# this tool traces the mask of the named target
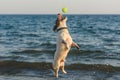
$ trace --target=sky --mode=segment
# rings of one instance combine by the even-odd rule
[[[68,12],[67,14],[120,14],[120,0],[0,0],[0,14],[55,14],[63,12],[60,10],[64,7],[67,7],[69,11]]]

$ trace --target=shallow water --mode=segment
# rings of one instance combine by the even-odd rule
[[[33,71],[33,70],[31,71],[30,69],[29,71],[25,70],[23,71],[25,72],[21,73],[14,75],[16,74],[10,75],[2,75],[0,76],[0,80],[67,80],[65,79],[70,80],[119,80],[120,78],[119,74],[120,74],[120,73],[106,73],[102,72],[94,71],[87,71],[81,70],[83,71],[73,70],[67,70],[68,74],[65,74],[67,75],[61,73],[61,72],[59,73],[60,75],[58,79],[53,76],[54,75],[52,71],[50,70]]]

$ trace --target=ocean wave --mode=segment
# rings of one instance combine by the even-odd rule
[[[30,49],[27,49],[19,51],[14,51],[10,53],[27,53],[31,54],[36,53],[54,53],[54,50],[45,49],[41,50],[42,49],[38,50]]]
[[[3,70],[8,71],[12,70],[25,69],[31,69],[35,70],[48,69],[52,69],[52,64],[47,62],[25,62],[11,61],[0,61],[0,70],[3,71],[1,70],[5,71]],[[73,63],[75,64],[70,64],[65,66],[66,69],[75,70],[89,70],[94,71],[94,70],[106,72],[120,72],[120,67],[110,65],[106,64],[85,64]]]
[[[38,54],[43,53],[48,54],[52,54],[52,56],[55,52],[55,48],[50,49],[52,48],[48,49],[50,48],[46,49],[30,49],[18,50],[10,52],[10,53],[15,54],[17,53],[22,54],[20,53],[29,54],[27,53],[32,54],[37,53]],[[94,54],[98,54],[96,55],[101,54],[106,52],[99,50],[78,50],[74,48],[72,48],[69,53],[71,55],[77,53],[78,56],[78,54],[83,55],[87,55],[85,56],[90,55],[92,54],[90,53]]]

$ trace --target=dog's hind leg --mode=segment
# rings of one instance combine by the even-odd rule
[[[54,68],[56,78],[58,78],[58,74],[60,65],[60,61],[58,60],[54,62],[53,63],[53,70]]]
[[[65,61],[63,60],[61,60],[61,64],[60,62],[62,71],[64,74],[68,74],[67,73],[64,68],[65,64],[64,66]]]
[[[58,78],[58,73],[59,69],[57,68],[56,67],[55,74],[56,78]]]

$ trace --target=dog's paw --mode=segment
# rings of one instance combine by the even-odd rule
[[[67,74],[67,72],[65,70],[61,71],[65,74]]]
[[[56,78],[58,78],[58,74],[55,74]]]

